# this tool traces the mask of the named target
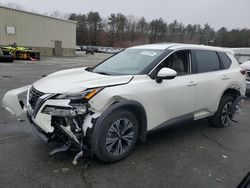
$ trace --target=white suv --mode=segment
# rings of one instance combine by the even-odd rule
[[[5,94],[3,104],[7,110],[21,118],[26,114],[32,125],[40,136],[48,142],[59,141],[65,145],[53,151],[52,153],[68,149],[72,146],[77,146],[80,150],[78,157],[88,150],[92,154],[96,155],[100,160],[107,162],[115,162],[128,156],[138,139],[145,141],[148,133],[183,121],[196,120],[209,117],[209,122],[213,125],[219,127],[226,127],[230,125],[232,117],[231,109],[236,98],[245,94],[245,78],[232,51],[220,48],[199,45],[179,44],[156,44],[131,47],[121,52],[104,61],[96,66],[89,68],[79,68],[60,71],[43,78],[32,85],[10,91]],[[23,95],[27,95],[26,106],[23,100]]]

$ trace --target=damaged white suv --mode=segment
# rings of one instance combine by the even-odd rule
[[[219,127],[226,127],[230,125],[232,118],[232,108],[235,100],[245,94],[245,76],[234,56],[232,51],[220,48],[197,45],[179,44],[156,44],[132,47],[127,49],[91,68],[79,68],[60,71],[52,74],[28,86],[7,92],[3,99],[3,104],[6,109],[20,118],[27,116],[30,122],[40,136],[47,142],[60,141],[64,145],[51,153],[66,150],[73,146],[79,148],[80,151],[76,158],[88,151],[104,162],[115,162],[128,156],[138,139],[145,141],[147,134],[152,131],[184,121],[195,120],[209,117],[209,122],[213,125]],[[24,102],[25,95],[27,99]]]

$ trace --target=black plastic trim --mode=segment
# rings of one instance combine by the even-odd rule
[[[193,113],[190,113],[183,115],[176,118],[171,119],[167,121],[166,121],[154,128],[147,132],[150,134],[154,132],[161,131],[159,130],[163,130],[176,125],[183,122],[193,122],[194,120],[194,115]]]

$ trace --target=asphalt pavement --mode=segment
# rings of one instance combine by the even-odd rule
[[[148,136],[146,143],[142,143],[138,142],[131,155],[126,159],[114,164],[104,164],[95,158],[83,159],[75,166],[71,163],[77,151],[69,151],[50,156],[49,153],[55,146],[46,144],[32,131],[31,127],[27,121],[19,122],[0,105],[0,187],[60,187],[125,188],[129,187],[133,188],[162,187],[179,188],[183,187],[192,188],[233,188],[237,186],[250,169],[250,100],[246,100],[243,104],[243,114],[238,117],[239,123],[233,123],[229,128],[214,128],[209,126],[207,120],[203,120],[191,123],[184,123],[160,132],[155,133]],[[30,84],[43,76],[63,69],[86,66],[92,66],[105,59],[109,55],[99,54],[86,56],[79,53],[77,57],[62,57],[58,58],[52,57],[42,57],[42,61],[34,62],[17,61],[14,63],[0,63],[0,101],[8,90]]]

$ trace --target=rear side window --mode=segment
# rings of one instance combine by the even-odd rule
[[[228,69],[231,65],[232,61],[230,59],[225,53],[219,52],[218,54],[222,63],[224,69]]]
[[[199,50],[195,50],[195,54],[197,63],[197,71],[198,73],[202,73],[214,71],[220,70],[220,62],[217,53],[212,51]]]

